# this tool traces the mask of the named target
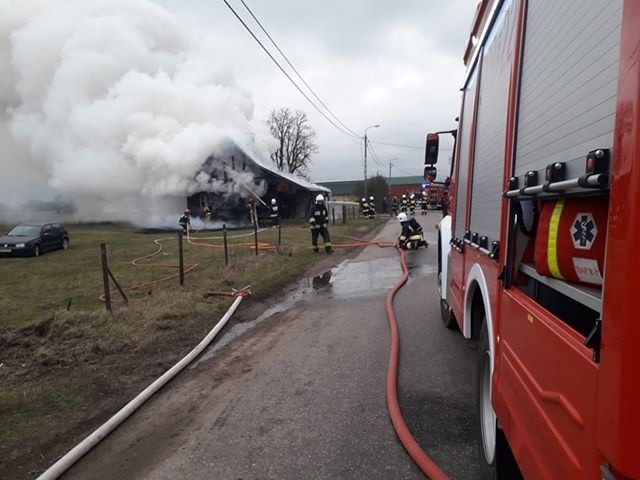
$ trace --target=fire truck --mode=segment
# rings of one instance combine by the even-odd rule
[[[455,138],[449,195],[450,212],[439,225],[438,272],[442,319],[446,327],[460,330],[464,337],[478,341],[477,392],[479,454],[483,478],[514,479],[640,479],[640,294],[634,279],[640,272],[640,0],[482,0],[477,9],[464,58],[468,70],[462,87],[462,105],[455,129],[427,135],[426,167],[433,167],[438,157],[438,142],[444,134]]]
[[[435,182],[433,181],[423,187],[422,194],[428,210],[429,209],[442,209],[442,200],[445,195],[446,189],[446,185],[441,182]]]

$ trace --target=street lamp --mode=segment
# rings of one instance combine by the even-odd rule
[[[367,130],[373,128],[377,128],[381,126],[377,123],[376,125],[370,126],[365,128],[364,135],[364,193],[365,199],[367,196],[367,148],[368,150],[367,143]]]

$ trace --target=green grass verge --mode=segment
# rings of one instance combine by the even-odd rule
[[[107,243],[110,268],[123,287],[148,282],[177,272],[177,268],[160,265],[176,265],[178,261],[177,238],[172,234],[144,234],[132,227],[105,224],[68,226],[72,247],[67,251],[50,252],[36,258],[0,258],[0,382],[3,386],[0,392],[0,478],[30,478],[50,465],[63,453],[192,348],[229,306],[231,299],[202,296],[205,291],[225,291],[250,285],[255,300],[264,299],[299,277],[316,259],[326,257],[312,253],[308,228],[302,223],[288,225],[281,231],[284,249],[256,251],[237,244],[254,242],[248,231],[229,231],[229,265],[225,265],[223,249],[185,245],[185,264],[198,264],[198,268],[186,276],[184,286],[180,287],[177,278],[130,292],[133,301],[127,305],[117,302],[111,315],[97,299],[102,292],[100,244]],[[362,236],[386,219],[371,221],[361,219],[330,227],[333,243],[351,243],[347,235]],[[161,238],[162,252],[139,267],[132,266],[130,261],[158,250],[152,240]],[[277,229],[266,229],[259,233],[259,242],[277,243]],[[197,237],[221,237],[220,232],[201,232]],[[221,239],[203,239],[207,243],[221,244]],[[118,297],[114,287],[111,295]]]

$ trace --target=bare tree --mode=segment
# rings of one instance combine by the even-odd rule
[[[319,150],[314,142],[316,135],[315,130],[311,127],[306,113],[300,110],[293,112],[287,108],[271,111],[267,120],[267,124],[271,132],[279,142],[279,147],[271,156],[274,165],[281,171],[291,173],[308,178],[308,169],[311,163],[311,156]]]

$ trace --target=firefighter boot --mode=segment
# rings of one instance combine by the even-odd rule
[[[333,254],[334,252],[331,245],[325,245],[325,252],[328,254]]]
[[[316,253],[320,252],[319,251],[319,248],[316,246],[313,247],[313,252]]]

